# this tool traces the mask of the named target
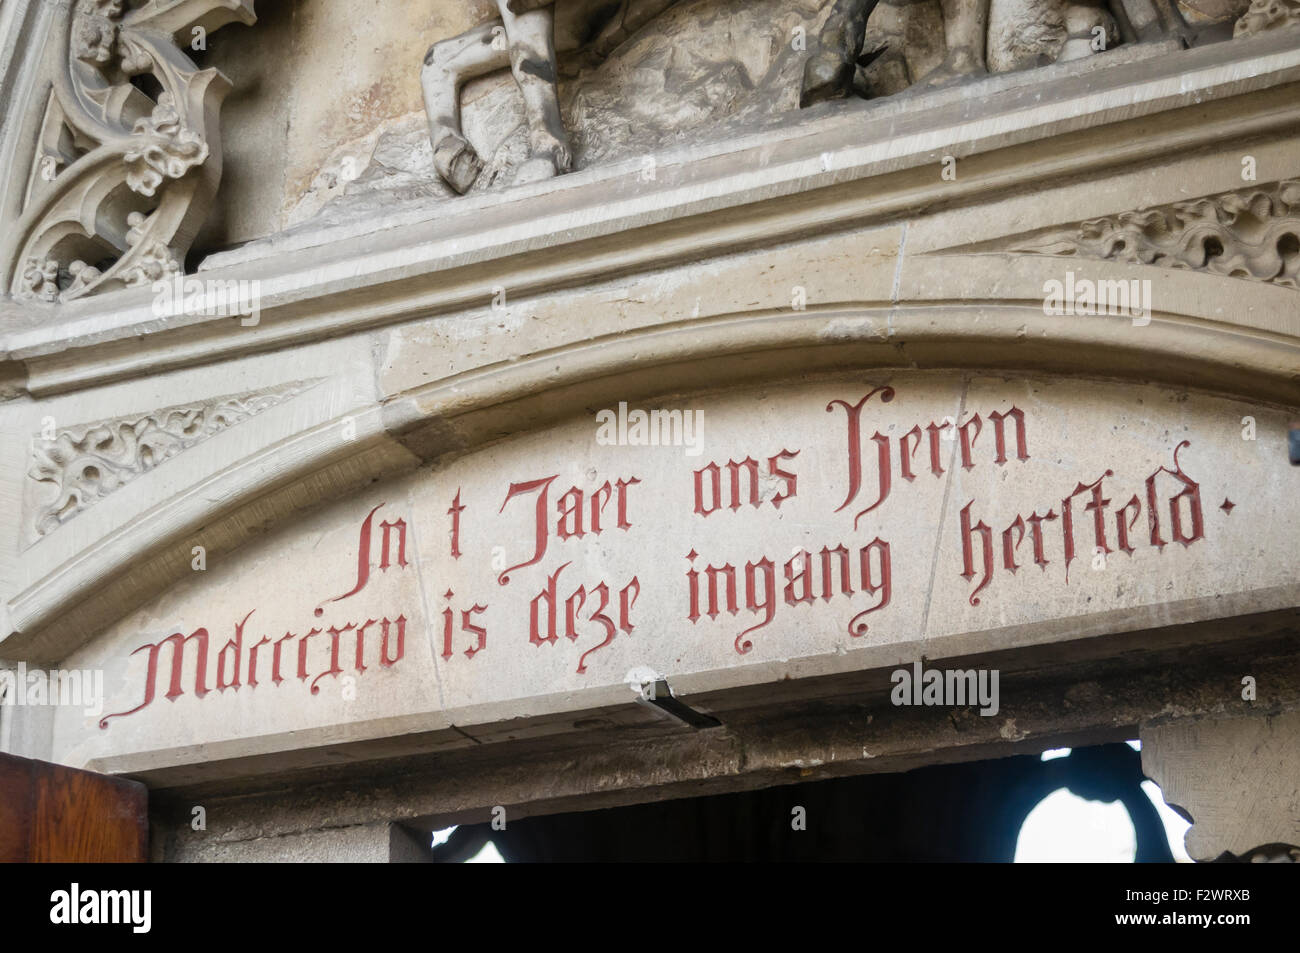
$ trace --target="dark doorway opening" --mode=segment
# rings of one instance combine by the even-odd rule
[[[1143,789],[1139,752],[1123,743],[1073,749],[1068,755],[1045,760],[1037,755],[928,767],[908,772],[789,784],[748,792],[679,799],[595,811],[506,820],[505,829],[494,829],[490,823],[458,827],[434,852],[435,859],[459,863],[476,855],[490,843],[506,862],[659,861],[772,861],[1013,862],[1025,817],[1050,794],[1062,789],[1089,801],[1121,804],[1133,824],[1136,862],[1173,862],[1161,816]]]

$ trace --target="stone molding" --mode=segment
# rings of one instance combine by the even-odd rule
[[[263,448],[151,508],[146,514],[96,541],[82,541],[76,555],[9,599],[8,622],[0,646],[5,657],[42,661],[60,660],[111,622],[190,572],[190,550],[200,532],[209,558],[229,552],[303,508],[343,496],[364,485],[484,445],[507,433],[540,428],[590,407],[670,393],[736,385],[750,380],[857,367],[992,367],[1142,380],[1212,381],[1215,361],[1271,367],[1273,375],[1295,375],[1300,345],[1250,332],[1237,334],[1159,315],[1136,337],[1127,318],[1090,319],[1038,317],[1047,331],[1044,344],[1027,341],[1023,333],[1029,312],[993,298],[985,309],[827,310],[782,314],[735,314],[583,342],[414,387]],[[1251,371],[1221,389],[1247,392]],[[1300,406],[1294,381],[1289,406]],[[345,419],[354,435],[343,439]]]
[[[146,292],[128,289],[59,307],[62,320],[0,334],[0,354],[23,364],[26,390],[36,397],[202,363],[483,305],[497,284],[519,295],[557,290],[635,271],[816,234],[989,199],[1010,187],[1024,189],[1220,143],[1294,128],[1300,113],[1292,84],[1300,82],[1300,53],[1285,35],[1276,34],[1136,61],[1122,61],[1109,69],[1094,69],[1080,84],[1075,63],[1015,74],[987,81],[1003,93],[974,103],[952,89],[899,97],[813,118],[783,131],[663,156],[655,183],[638,183],[633,165],[617,164],[495,194],[409,209],[398,216],[328,231],[287,234],[208,261],[200,275],[215,280],[259,279],[263,319],[255,333],[242,333],[225,318],[181,313],[159,316]],[[1154,138],[1138,134],[1150,117],[1176,110],[1195,98],[1204,112]],[[939,181],[933,171],[946,153],[967,164],[956,182]],[[1108,127],[1105,149],[1081,133]],[[871,138],[863,142],[863,120],[879,117]],[[1051,142],[1049,149],[1016,147]]]
[[[269,390],[214,398],[198,404],[177,405],[145,414],[86,423],[60,431],[51,439],[36,438],[33,443],[33,462],[28,474],[30,480],[54,488],[53,500],[38,505],[30,516],[34,536],[43,536],[129,482],[209,438],[295,396],[320,381],[292,382]]]

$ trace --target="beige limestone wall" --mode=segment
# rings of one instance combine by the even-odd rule
[[[216,213],[195,246],[198,254],[276,232],[307,216],[344,187],[368,163],[377,129],[395,119],[423,111],[419,73],[424,54],[434,42],[457,34],[495,14],[492,0],[425,0],[406,2],[339,3],[334,0],[286,0],[258,5],[258,23],[252,28],[233,27],[212,35],[207,62],[230,76],[236,88],[224,105],[225,169]]]
[[[605,442],[593,412],[554,429],[510,439],[337,503],[197,573],[69,657],[66,667],[105,670],[107,699],[103,712],[58,711],[54,750],[59,761],[117,771],[145,771],[203,761],[305,751],[323,745],[428,733],[427,745],[461,744],[519,720],[631,704],[630,671],[667,675],[676,691],[691,694],[1036,645],[1053,645],[1296,605],[1300,556],[1275,513],[1300,490],[1300,471],[1284,465],[1285,415],[1266,408],[1152,386],[1039,378],[879,372],[817,381],[780,383],[719,395],[670,396],[642,407],[693,411],[698,439],[677,447]],[[857,493],[848,441],[851,408],[861,403]],[[735,567],[733,603],[722,571],[711,613],[707,567]],[[188,643],[178,671],[162,638],[206,632]],[[881,484],[881,447],[887,448],[888,492]],[[751,497],[747,459],[759,475]],[[537,561],[540,517],[546,551]],[[719,509],[712,508],[715,463]]]

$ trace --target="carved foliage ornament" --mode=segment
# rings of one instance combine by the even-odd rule
[[[986,249],[1156,265],[1255,280],[1300,289],[1300,180],[1287,180],[1238,191],[1085,221],[1028,238],[997,242]]]
[[[1252,0],[1250,6],[1234,26],[1234,37],[1249,36],[1276,29],[1300,26],[1300,0]]]
[[[217,114],[231,83],[215,69],[200,69],[185,52],[195,40],[231,22],[254,23],[253,0],[148,0],[128,7],[122,0],[78,0],[66,20],[66,61],[53,80],[22,217],[3,249],[4,282],[16,297],[53,302],[127,286],[147,284],[159,276],[177,273],[216,192],[221,170]],[[160,90],[154,99],[142,91],[148,87]]]
[[[198,405],[175,406],[146,414],[81,425],[57,433],[53,439],[36,439],[33,448],[33,462],[28,476],[48,490],[34,514],[33,528],[37,536],[45,535],[95,502],[189,448],[226,429],[270,409],[317,384],[318,380],[292,382],[269,391],[219,397]]]

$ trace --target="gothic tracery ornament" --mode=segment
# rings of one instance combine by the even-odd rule
[[[71,427],[56,434],[53,439],[35,439],[29,478],[49,491],[32,515],[34,534],[43,536],[110,493],[208,438],[280,404],[315,385],[317,380],[293,382],[267,391],[218,397],[203,403],[171,407],[141,415],[135,415]]]
[[[66,19],[67,60],[54,80],[37,154],[33,159],[27,205],[0,258],[6,286],[15,297],[52,303],[140,283],[178,270],[216,192],[221,170],[217,114],[231,83],[215,69],[199,69],[183,49],[197,24],[209,32],[231,22],[254,23],[253,0],[150,0],[129,6],[121,0],[81,0]],[[132,80],[147,73],[162,90],[154,100]]]
[[[1103,260],[1200,271],[1300,289],[1300,180],[1287,180],[1211,196],[1093,219],[1031,235],[999,240],[970,249],[977,251],[1002,251]]]
[[[1300,0],[1252,0],[1250,6],[1234,26],[1234,37],[1250,36],[1276,29],[1300,26]]]

